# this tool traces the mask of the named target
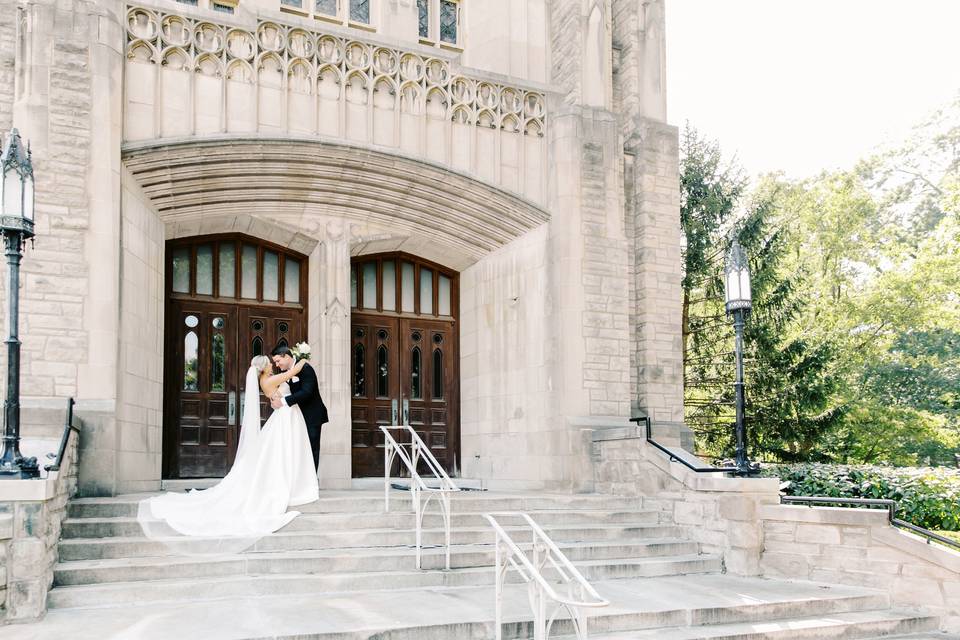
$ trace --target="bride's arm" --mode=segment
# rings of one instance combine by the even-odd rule
[[[294,377],[298,375],[306,363],[306,360],[298,360],[291,369],[271,376],[267,378],[262,382],[262,386],[275,389],[281,384],[290,380]]]

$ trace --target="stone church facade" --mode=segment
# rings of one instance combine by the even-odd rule
[[[314,0],[159,0],[125,3],[114,0],[0,0],[0,131],[16,127],[32,147],[37,183],[37,239],[25,255],[21,290],[25,437],[56,438],[60,428],[42,417],[73,396],[81,419],[79,486],[82,495],[109,495],[157,489],[163,478],[217,477],[229,468],[236,442],[244,370],[251,357],[281,344],[308,341],[331,420],[323,429],[320,475],[323,488],[350,488],[355,478],[382,474],[381,425],[408,417],[449,471],[499,489],[593,490],[591,430],[624,424],[632,414],[651,415],[663,438],[690,444],[682,424],[681,279],[677,130],[665,122],[664,0]]]

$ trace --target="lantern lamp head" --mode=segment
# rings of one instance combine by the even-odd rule
[[[30,147],[24,145],[17,130],[13,129],[7,137],[0,155],[0,227],[4,231],[18,232],[25,238],[34,236],[34,178]]]
[[[746,255],[738,241],[735,237],[731,243],[726,256],[724,275],[726,307],[727,314],[740,309],[749,310],[752,306],[752,302],[749,265]]]

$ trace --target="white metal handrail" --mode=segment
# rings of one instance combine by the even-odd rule
[[[460,490],[454,483],[432,453],[412,427],[408,425],[382,425],[380,428],[385,437],[384,458],[384,476],[385,510],[389,513],[390,497],[390,471],[395,458],[399,458],[410,474],[412,499],[415,516],[416,546],[416,569],[422,569],[422,520],[431,499],[437,496],[444,525],[445,541],[445,568],[450,570],[451,522],[451,507],[450,494]],[[417,469],[421,459],[440,486],[436,487],[429,486],[418,473]],[[390,431],[404,431],[410,436],[410,443],[400,443],[391,435]],[[425,492],[427,496],[421,505],[421,492]]]
[[[585,609],[609,606],[609,601],[601,597],[583,576],[528,514],[520,512],[496,512],[483,514],[496,532],[495,562],[496,576],[495,582],[496,598],[495,608],[496,640],[502,640],[502,604],[504,585],[508,570],[512,567],[527,584],[530,601],[534,616],[534,640],[546,640],[558,613],[565,609],[568,613],[578,640],[586,640],[588,636]],[[518,517],[523,519],[532,533],[532,558],[525,553],[497,521],[496,517]],[[551,567],[560,577],[560,583],[552,584],[543,576],[543,569]],[[556,603],[553,611],[547,616],[547,599]],[[563,594],[557,592],[557,588],[566,589]]]

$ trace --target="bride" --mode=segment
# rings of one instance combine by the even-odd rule
[[[277,531],[299,515],[299,511],[287,511],[288,507],[306,504],[319,499],[318,482],[305,423],[299,406],[285,406],[274,411],[261,430],[259,394],[254,391],[258,387],[269,398],[289,395],[288,381],[298,374],[306,361],[302,359],[288,371],[272,376],[272,364],[267,356],[255,356],[247,372],[243,414],[239,443],[234,463],[227,475],[216,485],[206,490],[183,493],[167,493],[144,500],[139,505],[138,520],[149,537],[163,537],[171,535],[167,528],[186,536],[245,539],[251,544],[259,537]]]

